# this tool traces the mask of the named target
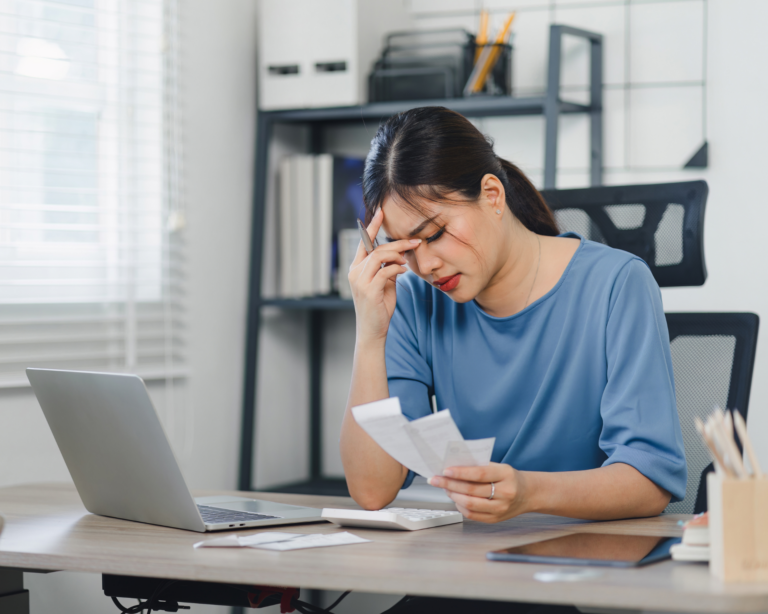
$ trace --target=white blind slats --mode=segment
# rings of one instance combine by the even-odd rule
[[[133,372],[157,378],[174,378],[185,374],[185,292],[183,224],[179,198],[180,161],[176,87],[176,0],[0,0],[0,388],[27,384],[23,369],[32,366]]]
[[[108,1],[101,3],[99,16],[103,18],[112,17],[118,18],[145,19],[153,19],[159,23],[159,19],[162,14],[162,10],[158,10],[158,2],[133,0],[129,4],[116,0]],[[68,18],[91,19],[95,17],[88,7],[96,3],[87,3],[83,2],[78,4],[53,0],[24,0],[23,15],[30,11],[35,12],[35,17],[40,9],[47,8],[61,11],[61,16],[57,23],[66,23]],[[6,7],[13,4],[10,0],[5,0],[0,6]]]
[[[9,83],[10,79],[0,79],[0,99],[10,94],[22,99],[27,98],[26,103],[32,105],[53,102],[60,103],[71,103],[75,105],[94,105],[104,95],[103,91],[92,92],[82,91],[87,89],[96,90],[88,85],[75,87],[63,88],[61,94],[43,91],[35,91],[31,88],[18,92],[11,88]],[[140,93],[131,105],[134,112],[149,112],[153,110],[152,96],[154,92]],[[120,104],[112,100],[106,100],[98,105],[108,111],[120,109]],[[73,96],[67,92],[76,92]],[[13,79],[14,82],[21,79]]]

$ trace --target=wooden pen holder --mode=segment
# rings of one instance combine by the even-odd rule
[[[710,543],[710,574],[725,582],[768,582],[768,478],[752,479],[736,479],[710,473],[707,477]]]

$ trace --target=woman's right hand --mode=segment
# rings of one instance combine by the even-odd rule
[[[414,249],[422,240],[401,240],[378,246],[371,254],[367,254],[361,241],[348,275],[355,306],[358,341],[366,342],[373,341],[382,341],[386,338],[388,327],[396,305],[396,283],[397,276],[406,272],[404,252]],[[380,207],[376,212],[367,230],[372,242],[377,235],[384,219],[383,211]]]

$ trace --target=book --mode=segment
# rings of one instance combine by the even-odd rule
[[[315,168],[315,160],[313,155],[297,155],[292,158],[293,168],[293,186],[295,197],[292,202],[293,208],[293,218],[295,222],[295,239],[293,243],[295,255],[294,278],[295,283],[293,296],[301,298],[315,295],[315,266],[317,235],[316,213]]]
[[[279,192],[278,197],[279,205],[278,209],[279,223],[279,290],[282,297],[294,297],[294,292],[293,282],[294,278],[294,266],[293,231],[295,224],[293,217],[293,187],[294,183],[293,172],[293,161],[289,156],[281,160],[279,170]]]
[[[696,516],[691,520],[685,523],[683,533],[682,542],[671,547],[670,551],[673,559],[678,561],[699,562],[705,562],[710,560],[710,537],[708,512]]]
[[[710,542],[710,535],[708,523],[708,513],[704,513],[696,516],[691,520],[685,523],[682,543],[691,546],[708,546]]]
[[[279,238],[280,295],[284,298],[298,298],[327,295],[342,288],[344,298],[349,298],[346,273],[357,249],[358,235],[350,252],[346,243],[352,244],[348,233],[344,249],[340,249],[340,233],[350,229],[357,233],[357,219],[365,217],[362,188],[363,159],[322,154],[314,156],[301,154],[284,157],[279,166]],[[338,275],[340,255],[344,261],[341,266],[344,274]]]
[[[332,291],[333,251],[333,173],[334,157],[329,154],[323,154],[315,157],[315,213],[316,225],[314,271],[314,295],[327,295]]]
[[[341,247],[342,243],[340,232],[346,230],[357,230],[357,219],[365,220],[365,208],[363,198],[362,180],[365,160],[351,157],[334,157],[332,170],[333,202],[333,211],[331,277],[333,281],[333,288],[345,298],[351,298],[347,291],[349,285],[347,279],[347,272],[356,252],[359,237],[354,243],[354,249],[349,249],[352,242],[351,233],[347,233],[343,251]]]

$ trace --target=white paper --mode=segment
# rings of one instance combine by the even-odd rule
[[[443,463],[443,470],[449,467],[470,466],[483,466],[489,464],[495,441],[495,438],[486,438],[488,439],[453,441],[448,444]]]
[[[255,548],[281,551],[288,550],[363,543],[371,541],[347,532],[324,534],[302,534],[282,532],[267,532],[244,536],[230,535],[225,537],[209,539],[194,544],[194,548],[216,547]]]
[[[351,408],[357,423],[391,456],[398,462],[422,476],[431,477],[435,474],[424,461],[404,428],[409,422],[402,414],[398,397],[395,397]]]
[[[406,428],[412,440],[424,459],[429,465],[433,475],[441,475],[444,468],[444,462],[449,442],[464,441],[462,436],[451,415],[447,409],[410,422]]]
[[[444,469],[451,466],[481,466],[489,463],[496,438],[465,441],[451,416],[449,409],[409,422],[402,414],[398,397],[394,397],[352,408],[353,415],[358,423],[389,455],[412,471],[427,478],[442,474]]]
[[[339,532],[341,533],[323,534],[314,534],[302,535],[287,541],[274,542],[253,546],[262,549],[282,551],[289,550],[353,544],[370,542],[371,541],[347,532]]]

